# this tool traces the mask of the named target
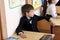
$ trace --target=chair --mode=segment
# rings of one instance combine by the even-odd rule
[[[47,20],[43,19],[37,22],[37,27],[40,32],[51,33],[51,26],[49,22]]]

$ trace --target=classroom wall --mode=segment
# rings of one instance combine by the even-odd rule
[[[4,0],[5,8],[6,19],[7,29],[7,34],[9,38],[15,31],[19,23],[19,20],[22,15],[21,12],[21,7],[13,8],[15,9],[10,9],[9,6],[8,0]],[[37,9],[35,12],[36,15],[40,15],[40,12],[39,11],[41,10]],[[24,4],[25,4],[25,3],[24,2]]]
[[[36,11],[35,9],[35,14],[39,16],[40,16],[40,9],[39,7]]]
[[[8,37],[12,35],[15,31],[16,27],[17,28],[19,21],[19,20],[22,15],[21,14],[21,9],[20,11],[21,7],[13,8],[15,9],[10,9],[9,6],[8,0],[4,0],[5,6],[5,10],[6,18],[7,30]]]

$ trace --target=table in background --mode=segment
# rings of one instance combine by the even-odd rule
[[[53,32],[55,35],[55,36],[54,40],[60,40],[60,19],[54,19],[53,17],[53,23],[55,23],[55,27],[53,27]]]

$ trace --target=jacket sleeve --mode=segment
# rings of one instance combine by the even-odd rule
[[[37,16],[37,21],[45,19],[48,21],[49,21],[51,17],[49,16],[50,17],[46,16]]]
[[[45,19],[49,21],[52,16],[47,14],[45,17]]]
[[[16,29],[16,31],[15,31],[17,34],[17,36],[19,32],[22,32],[23,28],[25,22],[23,18],[21,18],[18,26]]]

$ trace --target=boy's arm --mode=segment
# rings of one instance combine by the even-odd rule
[[[18,26],[16,30],[17,35],[21,33],[23,33],[23,32],[22,29],[23,31],[22,27],[23,29],[24,24],[24,20],[25,19],[21,18]]]
[[[50,17],[46,16],[38,16],[37,21],[45,19],[48,21],[50,20]]]
[[[25,22],[24,18],[21,18],[21,19],[18,26],[16,30],[17,35],[20,35],[21,38],[26,38],[27,37],[22,30],[23,30],[23,25],[24,27]]]
[[[45,18],[47,21],[51,21],[50,20],[52,16],[50,15],[46,15]]]

